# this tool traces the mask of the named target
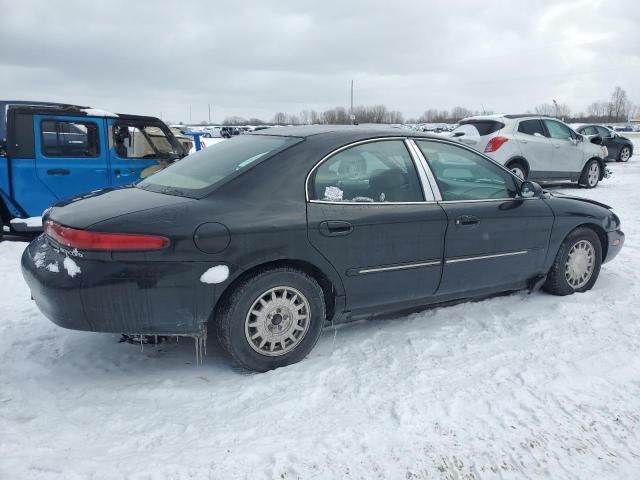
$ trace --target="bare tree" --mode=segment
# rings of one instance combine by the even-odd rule
[[[287,122],[287,114],[283,112],[279,112],[274,115],[273,119],[273,123],[276,124],[286,124]]]
[[[473,115],[472,111],[468,109],[463,107],[458,106],[454,108],[453,108],[451,112],[451,119],[456,122],[462,119]]]
[[[619,86],[616,86],[611,94],[611,98],[609,104],[609,113],[613,121],[617,122],[622,121],[626,121],[628,118],[628,112],[630,107],[630,103],[627,96],[626,91]]]

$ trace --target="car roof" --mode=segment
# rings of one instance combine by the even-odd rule
[[[328,136],[337,135],[341,137],[367,138],[380,137],[418,137],[442,139],[442,136],[419,132],[410,129],[396,128],[381,124],[377,125],[366,124],[368,125],[318,125],[270,128],[249,133],[249,135],[276,136],[286,136],[304,138],[315,136]]]

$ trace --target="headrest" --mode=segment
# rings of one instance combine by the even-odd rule
[[[404,174],[399,170],[386,170],[370,178],[370,186],[374,191],[383,192],[402,187],[406,183]]]

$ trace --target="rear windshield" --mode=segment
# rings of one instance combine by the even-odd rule
[[[460,122],[460,125],[473,125],[477,129],[480,136],[488,135],[502,129],[505,125],[500,122],[492,120],[469,120],[467,121]]]
[[[199,198],[205,195],[215,187],[236,176],[272,155],[300,141],[300,139],[293,137],[254,135],[246,135],[220,142],[205,148],[185,158],[154,174],[137,184],[138,188],[164,193],[195,198]]]

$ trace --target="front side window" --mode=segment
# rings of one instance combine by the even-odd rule
[[[255,135],[246,135],[212,145],[181,160],[156,173],[136,185],[141,188],[162,193],[198,198],[207,193],[217,185],[222,183],[233,177],[241,174],[249,168],[281,150],[301,141],[294,137]]]
[[[595,135],[598,133],[595,126],[588,126],[586,127],[585,127],[579,132],[585,135]]]
[[[124,159],[152,159],[177,158],[180,153],[177,146],[171,142],[167,135],[159,126],[153,125],[146,125],[137,122],[133,123],[119,122],[110,129],[113,145],[117,156]]]
[[[555,121],[545,119],[544,121],[551,138],[555,139],[568,140],[574,137],[571,130],[567,126]]]
[[[489,160],[463,147],[440,142],[417,140],[416,142],[428,162],[435,177],[443,200],[448,201],[464,201],[515,198],[517,194],[516,183],[512,175]]]
[[[385,140],[362,144],[341,151],[322,163],[316,171],[312,181],[312,200],[364,203],[381,202],[420,202],[425,200],[417,172],[410,154],[402,140]]]
[[[603,137],[609,137],[612,135],[611,131],[604,127],[598,126],[594,127],[591,128],[594,128],[597,132],[597,134]]]
[[[541,121],[536,119],[530,120],[524,120],[519,123],[518,128],[518,132],[523,133],[529,135],[535,135],[537,134],[541,136],[545,136],[545,133]]]
[[[90,158],[98,156],[100,151],[99,146],[99,137],[97,124],[93,122],[67,121],[54,120],[45,120],[41,122],[41,150],[44,155],[50,157],[65,157]]]

